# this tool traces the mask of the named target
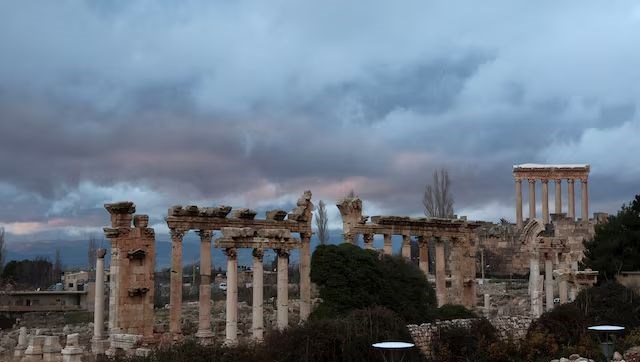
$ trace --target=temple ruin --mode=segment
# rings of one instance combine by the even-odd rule
[[[383,235],[384,241],[383,252],[389,256],[392,252],[392,235],[402,235],[402,244],[401,253],[403,257],[410,259],[410,247],[411,237],[415,237],[419,247],[419,267],[428,277],[429,271],[429,260],[428,251],[430,242],[435,242],[435,281],[438,306],[449,303],[463,304],[468,307],[474,307],[476,303],[475,280],[476,271],[475,262],[477,247],[476,237],[474,230],[480,224],[461,219],[415,218],[395,216],[373,216],[368,223],[369,217],[362,214],[362,201],[358,198],[344,198],[337,205],[343,219],[343,231],[344,241],[353,244],[358,235],[363,235],[365,249],[372,249],[374,235]],[[451,263],[451,300],[447,299],[445,264],[445,252],[444,248],[445,240],[452,242]]]
[[[262,304],[263,272],[262,261],[264,250],[273,249],[278,254],[277,303],[277,327],[282,330],[288,326],[288,257],[292,249],[300,249],[300,319],[304,321],[308,318],[311,309],[310,296],[310,247],[312,211],[311,192],[307,191],[298,199],[296,208],[290,214],[283,210],[268,211],[265,219],[255,219],[256,212],[249,209],[233,209],[229,206],[208,207],[188,206],[174,206],[169,208],[166,221],[171,233],[172,251],[171,256],[170,309],[169,332],[174,341],[181,339],[182,273],[183,266],[182,243],[184,235],[191,230],[196,230],[201,240],[200,257],[199,314],[197,336],[202,343],[210,343],[214,337],[211,327],[211,248],[214,233],[218,231],[222,235],[213,241],[213,247],[224,249],[227,259],[226,326],[226,342],[232,344],[237,342],[237,296],[238,280],[237,249],[244,248],[252,249],[253,261],[253,339],[262,340],[264,327]],[[131,340],[152,343],[154,339],[153,328],[153,295],[154,249],[155,235],[153,229],[147,227],[148,219],[146,215],[133,215],[136,206],[130,201],[104,205],[111,215],[112,227],[104,229],[106,237],[111,241],[111,279],[109,305],[109,332],[111,353]],[[95,353],[105,348],[99,341],[103,335],[98,325],[102,317],[96,307]],[[98,263],[103,260],[98,254]]]

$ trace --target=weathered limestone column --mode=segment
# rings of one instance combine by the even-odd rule
[[[406,234],[407,235],[403,234],[402,237],[403,238],[402,245],[401,253],[402,257],[409,261],[411,260],[411,252],[410,243],[411,239],[410,235]]]
[[[391,234],[383,234],[384,240],[383,251],[385,255],[392,255],[392,238]]]
[[[79,337],[78,333],[74,333],[67,336],[65,348],[61,349],[62,358],[63,362],[81,362],[83,354],[83,348],[79,344]]]
[[[535,188],[535,184],[536,180],[534,179],[528,179],[529,185],[529,218],[533,220],[536,216],[536,205]]]
[[[300,233],[301,242],[300,257],[300,320],[303,321],[307,320],[311,312],[311,289],[310,270],[311,256],[310,245],[311,233]]]
[[[533,317],[538,317],[542,314],[541,307],[541,302],[538,287],[539,281],[538,283],[540,273],[539,268],[539,252],[532,252],[530,256],[530,277],[529,286],[531,298],[531,312]]]
[[[27,328],[25,327],[20,327],[19,332],[18,338],[18,342],[15,348],[14,349],[14,357],[20,357],[24,356],[24,353],[28,346],[27,333]]]
[[[581,190],[582,194],[581,207],[581,216],[583,221],[588,221],[589,219],[589,211],[588,202],[589,204],[588,195],[588,181],[586,178],[581,180]]]
[[[182,245],[182,239],[185,231],[177,229],[171,229],[170,231],[172,240],[171,267],[170,290],[170,316],[169,327],[170,333],[174,336],[181,335],[181,319],[182,297],[182,258],[183,254]]]
[[[559,294],[560,304],[564,304],[568,302],[568,281],[569,273],[568,269],[564,268],[558,273],[559,287]]]
[[[558,214],[562,213],[562,196],[561,185],[562,179],[557,178],[556,180],[555,178],[555,213]]]
[[[211,248],[212,230],[198,230],[201,239],[200,250],[200,274],[199,297],[199,306],[198,329],[196,336],[202,344],[207,344],[211,343],[214,336],[211,330]]]
[[[568,217],[575,220],[575,202],[574,183],[574,179],[569,179],[567,180],[568,186]]]
[[[43,358],[43,349],[45,338],[45,336],[39,335],[30,336],[28,345],[20,362],[30,362],[41,361]]]
[[[59,336],[45,336],[44,344],[42,348],[43,354],[43,361],[50,362],[58,362],[62,360],[61,352],[62,348],[59,342]]]
[[[102,248],[99,248],[96,253],[95,291],[94,308],[94,332],[91,346],[93,354],[104,354],[109,345],[107,340],[104,335],[104,286],[104,258],[106,254],[106,250]]]
[[[228,248],[224,250],[227,257],[227,283],[226,306],[226,317],[225,344],[232,345],[237,343],[237,321],[238,315],[237,311],[238,305],[238,277],[237,252],[235,248]]]
[[[427,277],[429,272],[429,265],[428,242],[428,238],[423,236],[418,237],[419,253],[419,267]]]
[[[277,249],[277,290],[277,326],[278,330],[283,330],[288,327],[288,263],[289,251],[284,249]]]
[[[523,225],[522,202],[522,180],[518,179],[515,180],[516,203],[516,222],[517,228],[521,228]]]
[[[437,238],[436,241],[435,252],[436,286],[436,294],[438,306],[441,306],[447,303],[446,298],[446,287],[445,264],[445,260],[444,243],[441,238]]]
[[[554,305],[553,301],[554,297],[553,269],[553,261],[551,260],[551,256],[547,255],[545,258],[545,285],[544,285],[546,300],[546,310],[548,311],[553,309]]]
[[[548,185],[548,181],[547,179],[543,179],[541,180],[542,184],[542,213],[543,223],[545,224],[549,223],[549,208]]]
[[[263,250],[259,249],[253,249],[253,268],[252,285],[253,289],[252,312],[252,335],[255,340],[259,341],[263,340],[264,323],[263,314],[263,291],[264,293],[263,284]]]
[[[372,234],[363,234],[364,246],[364,248],[368,250],[372,250],[373,248],[373,241],[374,235]]]

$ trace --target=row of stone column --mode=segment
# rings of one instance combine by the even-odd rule
[[[522,197],[522,179],[515,179],[516,201],[516,223],[519,228],[523,226]],[[548,185],[549,179],[541,179],[542,187],[542,217],[545,224],[549,222],[549,206]],[[583,220],[588,220],[589,216],[588,205],[588,179],[581,179],[581,216]],[[529,218],[532,219],[536,217],[536,200],[535,191],[536,178],[528,178],[529,186],[528,192],[529,198]],[[568,210],[567,214],[569,218],[575,219],[576,215],[575,208],[574,183],[575,179],[567,178],[568,190]],[[558,214],[562,213],[562,179],[558,177],[555,181],[555,213]]]
[[[435,238],[435,266],[436,294],[438,306],[440,306],[448,303],[446,283],[446,264],[444,243],[446,239],[440,238]],[[459,263],[457,268],[452,268],[452,277],[454,288],[458,288],[461,296],[461,303],[469,307],[473,307],[475,303],[475,283],[465,283],[461,268],[461,263]],[[418,236],[417,239],[419,247],[419,268],[425,275],[429,275],[429,245],[427,240],[423,236]],[[401,256],[408,260],[411,260],[411,236],[406,234],[402,236]],[[383,248],[383,253],[387,255],[392,255],[392,234],[383,234],[384,241]],[[364,245],[365,249],[373,249],[373,244],[374,234],[363,234]],[[351,238],[347,238],[348,242],[355,243],[355,234]],[[473,277],[475,277],[475,262],[473,262]]]
[[[199,230],[201,241],[200,262],[199,311],[199,322],[196,336],[204,342],[209,342],[213,336],[211,328],[211,244],[212,232],[207,230]],[[182,299],[182,239],[184,232],[172,229],[172,258],[171,281],[170,310],[170,331],[175,337],[181,333],[180,322]],[[236,248],[226,248],[224,252],[227,257],[226,325],[225,332],[226,342],[232,344],[237,342],[238,305],[238,273],[237,252]],[[252,332],[253,338],[259,341],[263,339],[264,326],[263,309],[263,250],[255,248],[252,253],[253,259],[253,268],[252,287],[253,291],[252,322]],[[288,326],[288,267],[289,249],[275,249],[277,256],[277,328],[281,330]],[[306,321],[310,313],[310,234],[301,233],[300,268],[300,320]]]
[[[61,347],[58,336],[54,336],[36,335],[28,336],[26,327],[21,327],[19,332],[18,343],[14,350],[14,356],[16,361],[21,362],[49,361],[64,362],[80,362],[84,352],[83,348],[79,344],[79,334],[68,334],[65,348]]]

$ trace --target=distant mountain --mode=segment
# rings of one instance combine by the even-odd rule
[[[14,260],[31,259],[38,257],[44,257],[54,262],[56,249],[60,249],[62,261],[66,267],[78,268],[87,268],[88,261],[88,240],[40,240],[38,241],[19,241],[8,243],[7,248],[8,253],[6,261]],[[157,234],[156,239],[156,269],[171,267],[171,244],[169,234]],[[199,260],[200,249],[198,236],[194,233],[188,233],[183,239],[183,266]],[[212,248],[212,263],[214,268],[221,267],[226,270],[226,257],[221,249]],[[251,249],[239,249],[238,258],[239,265],[248,266],[252,264]],[[342,242],[342,230],[329,230],[329,244],[338,244]],[[293,251],[290,258],[290,263],[298,263],[299,258],[298,251]],[[383,242],[381,236],[377,236],[374,241],[374,247],[382,248]],[[265,253],[265,260],[275,260],[275,253],[270,250]],[[314,234],[311,241],[312,252],[320,242]],[[394,251],[399,250],[400,246],[399,238],[394,238]],[[103,245],[97,246],[109,249],[109,241],[104,241]],[[109,263],[108,253],[105,262]],[[361,238],[358,243],[362,245]]]

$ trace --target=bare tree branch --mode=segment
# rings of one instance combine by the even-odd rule
[[[453,204],[454,205],[451,189],[451,183],[447,168],[443,168],[433,173],[433,183],[426,185],[423,197],[424,212],[426,216],[444,218],[453,218],[454,214]]]
[[[326,208],[326,204],[320,199],[318,206],[318,210],[315,216],[315,221],[317,229],[317,235],[321,245],[326,244],[329,238],[328,231],[328,220]]]

